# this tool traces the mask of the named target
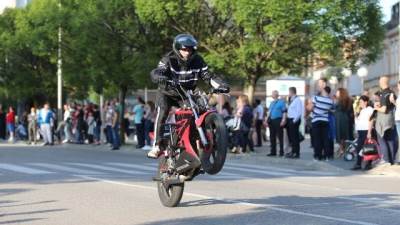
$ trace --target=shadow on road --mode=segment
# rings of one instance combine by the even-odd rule
[[[400,212],[400,195],[374,194],[368,194],[366,195],[336,196],[330,197],[313,197],[291,196],[279,196],[270,198],[252,199],[237,199],[219,200],[209,199],[184,202],[178,207],[193,207],[193,211],[200,211],[201,207],[216,208],[221,205],[231,204],[236,204],[249,207],[249,210],[242,210],[246,213],[232,214],[227,212],[222,216],[212,216],[190,217],[179,219],[164,220],[148,223],[142,225],[171,225],[202,224],[277,224],[281,225],[286,224],[306,225],[315,224],[331,225],[364,224],[398,224]],[[383,219],[375,215],[386,215]]]

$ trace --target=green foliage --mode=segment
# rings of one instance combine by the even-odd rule
[[[173,37],[179,33],[192,33],[200,42],[200,51],[216,73],[221,73],[230,78],[239,78],[253,87],[259,78],[265,76],[269,77],[286,73],[299,74],[309,62],[311,56],[334,66],[346,66],[354,69],[359,62],[370,63],[377,59],[381,52],[384,33],[382,22],[382,14],[377,0],[322,0],[316,1],[294,0],[119,0],[62,0],[62,8],[57,7],[60,0],[34,0],[27,8],[6,10],[0,17],[0,74],[2,85],[0,95],[17,99],[40,94],[54,99],[56,94],[56,71],[58,40],[58,28],[62,27],[62,40],[64,87],[69,96],[75,98],[87,98],[90,89],[98,93],[115,94],[122,89],[126,91],[152,85],[149,79],[149,71],[155,66],[161,55],[170,50]]]

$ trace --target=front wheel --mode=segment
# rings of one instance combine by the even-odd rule
[[[161,202],[164,206],[169,207],[176,207],[180,202],[183,194],[184,188],[184,183],[177,184],[166,186],[162,181],[158,181],[157,184],[158,194]],[[162,155],[159,160],[158,173],[159,177],[162,178],[166,175],[166,168],[168,167],[167,163],[167,159]]]
[[[202,151],[200,151],[200,157],[202,165],[204,171],[211,175],[216,174],[221,171],[224,165],[226,157],[228,145],[228,136],[226,127],[224,121],[222,117],[216,113],[211,113],[205,117],[205,123],[205,127],[204,125],[206,135],[209,142],[209,148]]]

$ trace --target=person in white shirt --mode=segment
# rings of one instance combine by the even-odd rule
[[[264,108],[262,105],[260,100],[258,99],[255,100],[256,106],[256,107],[254,111],[255,124],[257,136],[257,143],[256,147],[261,147],[262,145],[262,134],[261,132],[263,124],[264,118]]]
[[[64,107],[64,121],[63,119],[64,124],[64,128],[65,140],[64,138],[63,143],[66,143],[72,141],[71,124],[71,115],[70,106],[67,104],[65,104]]]
[[[366,139],[370,139],[371,137],[372,123],[371,117],[374,111],[374,109],[370,106],[369,105],[369,97],[364,95],[360,97],[359,101],[359,105],[361,109],[358,115],[356,115],[355,120],[355,126],[357,133],[358,137],[357,138],[357,149],[356,147],[357,155],[357,159],[356,163],[352,169],[355,170],[360,170],[361,168],[362,157],[359,154],[359,153],[363,147]]]
[[[288,123],[288,132],[289,140],[291,144],[292,148],[292,151],[286,155],[286,157],[291,158],[299,158],[300,156],[300,137],[299,128],[304,111],[304,105],[300,98],[297,95],[297,91],[295,87],[290,87],[289,90],[289,103],[287,115],[288,119],[287,121]]]

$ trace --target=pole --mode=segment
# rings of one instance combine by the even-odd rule
[[[102,93],[100,96],[100,107],[99,105],[100,111],[100,117],[103,122],[104,120],[103,125],[101,128],[101,131],[105,123],[105,120],[102,118],[106,118],[104,116],[104,97]],[[104,140],[104,132],[100,132],[100,140]]]
[[[57,70],[57,103],[58,121],[61,122],[62,120],[62,51],[61,47],[62,41],[62,28],[60,23],[58,31],[58,51]],[[59,0],[59,2],[58,6],[60,11],[61,11],[61,0]]]
[[[146,104],[148,101],[148,90],[146,86],[145,88],[145,96],[144,96]]]

